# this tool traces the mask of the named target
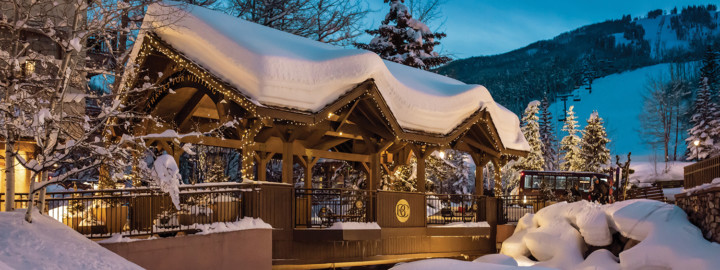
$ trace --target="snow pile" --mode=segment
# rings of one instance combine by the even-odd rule
[[[435,270],[442,269],[465,270],[475,270],[479,269],[486,270],[499,270],[522,269],[536,270],[547,269],[552,269],[550,268],[538,267],[534,266],[528,267],[521,267],[504,264],[508,262],[499,261],[485,262],[472,262],[449,259],[427,259],[429,260],[424,260],[407,263],[398,264],[390,269],[395,270]]]
[[[711,183],[707,183],[699,185],[689,189],[683,189],[683,192],[687,194],[685,195],[690,195],[696,192],[715,187],[719,187],[720,185],[720,178],[714,178]]]
[[[179,173],[179,169],[173,157],[166,153],[156,159],[153,164],[153,175],[156,183],[162,191],[168,193],[176,209],[180,210],[179,191],[179,186],[181,182],[181,174]]]
[[[33,216],[33,223],[27,223],[24,219],[25,209],[20,209],[13,212],[0,212],[0,269],[132,269],[143,269],[131,262],[130,262],[81,235],[69,227],[37,212]]]
[[[456,227],[471,228],[475,228],[490,227],[490,226],[487,222],[483,221],[481,222],[454,222],[442,225],[435,226],[438,227]]]
[[[381,228],[377,223],[373,222],[366,223],[364,222],[335,222],[334,224],[327,229],[334,230],[380,230]]]
[[[630,200],[608,205],[593,204],[586,201],[571,203],[558,203],[542,209],[535,215],[528,214],[521,219],[513,235],[503,243],[501,253],[515,258],[518,262],[525,261],[531,255],[539,261],[536,265],[561,269],[713,269],[720,264],[720,245],[706,241],[697,227],[690,224],[685,213],[676,206],[652,200]],[[619,259],[606,249],[599,249],[584,257],[589,246],[607,246],[611,244],[615,233],[638,243],[636,246],[626,245],[625,250],[619,253]]]
[[[490,254],[477,258],[472,262],[486,263],[504,265],[514,266],[518,266],[518,263],[513,258],[506,255],[500,254]]]
[[[210,224],[195,224],[192,226],[202,231],[196,234],[201,235],[215,233],[235,231],[243,230],[256,229],[272,229],[272,226],[259,218],[244,217],[238,221],[234,222],[218,222]]]
[[[383,60],[376,54],[363,50],[342,48],[304,38],[239,19],[221,12],[200,7],[184,5],[174,2],[165,2],[149,6],[144,23],[160,38],[201,66],[239,90],[257,104],[283,107],[306,111],[316,112],[366,80],[373,79],[395,118],[403,128],[447,135],[477,110],[487,109],[501,138],[502,146],[509,149],[528,151],[529,147],[520,130],[517,116],[495,102],[486,88],[479,85],[469,85],[447,77]],[[137,55],[142,42],[136,42],[132,55]],[[139,40],[144,36],[141,32]]]

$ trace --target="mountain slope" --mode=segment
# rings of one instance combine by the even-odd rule
[[[649,160],[649,156],[657,154],[662,158],[662,153],[656,153],[644,142],[640,132],[641,125],[639,116],[643,109],[643,98],[648,77],[668,76],[670,64],[658,64],[597,79],[593,84],[593,90],[592,95],[583,87],[571,91],[575,97],[579,97],[581,101],[575,101],[571,97],[567,102],[568,107],[573,105],[581,128],[586,125],[586,121],[594,110],[598,111],[600,117],[604,119],[608,135],[611,140],[609,147],[614,161],[614,156],[619,155],[624,158],[628,152],[632,152],[633,160]],[[551,104],[550,110],[555,120],[563,117],[564,103],[558,100]],[[566,135],[561,130],[563,122],[555,122],[556,135],[559,139]],[[684,143],[679,147],[680,154],[684,153]],[[679,142],[684,142],[684,137]]]
[[[677,61],[692,61],[700,59],[708,44],[716,44],[720,39],[720,17],[714,5],[703,7],[688,6],[678,13],[664,14],[658,10],[650,12],[646,18],[631,19],[629,15],[619,20],[611,20],[582,27],[560,35],[550,40],[539,41],[522,48],[501,55],[473,57],[454,61],[436,71],[467,83],[481,84],[487,87],[497,101],[518,114],[530,100],[539,99],[546,93],[553,99],[557,94],[566,93],[583,85],[595,87],[593,82],[596,78],[656,64]]]

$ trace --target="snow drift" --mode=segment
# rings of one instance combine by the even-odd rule
[[[126,269],[143,269],[137,265],[104,248],[75,231],[71,228],[56,221],[50,217],[36,212],[33,219],[33,223],[27,223],[24,219],[25,209],[20,209],[13,212],[0,212],[0,269]]]
[[[469,85],[441,75],[382,60],[377,54],[363,50],[342,48],[304,38],[246,21],[217,11],[167,1],[149,6],[143,29],[154,28],[152,32],[194,62],[230,84],[254,102],[263,106],[277,106],[306,111],[317,112],[340,96],[366,80],[373,79],[394,116],[403,128],[438,134],[448,134],[476,111],[485,109],[489,112],[504,147],[509,149],[529,151],[529,147],[519,128],[519,121],[516,115],[495,102],[486,88],[479,85]],[[137,55],[141,46],[135,46],[132,55]],[[141,33],[136,43],[140,44],[145,33]]]
[[[720,245],[705,240],[699,229],[689,222],[685,213],[677,206],[650,200],[630,200],[608,205],[601,205],[584,201],[572,203],[560,203],[543,208],[535,215],[527,214],[520,221],[513,235],[503,243],[501,253],[514,258],[519,262],[524,261],[531,255],[540,261],[534,265],[562,269],[715,269],[720,263]],[[609,246],[615,233],[640,243],[634,246],[626,245],[625,250],[619,253],[619,258],[606,249],[597,249],[585,258],[583,256],[589,247]]]

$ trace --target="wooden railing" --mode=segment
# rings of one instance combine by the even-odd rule
[[[154,235],[173,235],[179,232],[197,232],[199,226],[216,222],[233,222],[243,217],[243,193],[249,192],[237,184],[228,184],[224,185],[200,186],[186,186],[181,188],[179,199],[180,209],[177,209],[168,195],[158,189],[146,188],[52,192],[46,194],[44,213],[90,238],[102,238],[118,234],[125,236]],[[26,208],[29,203],[27,194],[15,194],[15,208]],[[0,194],[0,203],[4,203],[4,194]]]
[[[714,178],[720,177],[720,156],[716,156],[695,163],[684,167],[684,188],[688,189],[702,184],[711,183]]]

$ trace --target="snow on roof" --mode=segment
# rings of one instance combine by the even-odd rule
[[[306,111],[316,112],[359,84],[372,78],[402,128],[446,135],[477,110],[486,109],[490,114],[505,148],[526,151],[531,150],[520,130],[517,116],[495,102],[486,88],[479,85],[469,85],[441,75],[382,60],[378,55],[365,50],[344,48],[311,40],[243,20],[217,11],[168,1],[149,6],[145,21],[157,36],[193,61],[236,88],[255,102],[263,105],[283,107]],[[141,46],[136,46],[134,55]]]

